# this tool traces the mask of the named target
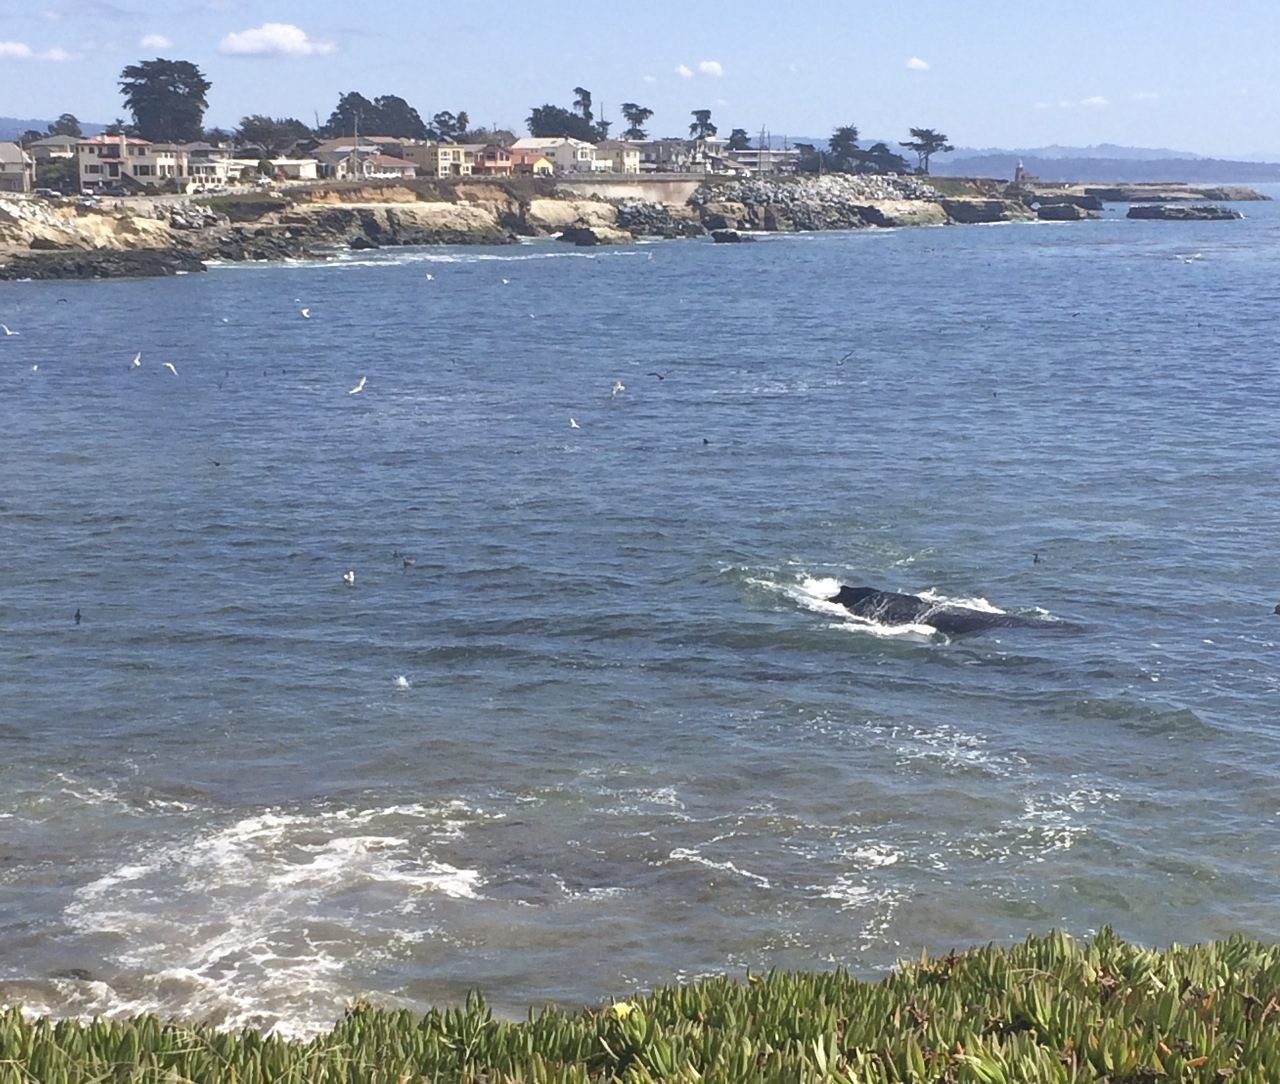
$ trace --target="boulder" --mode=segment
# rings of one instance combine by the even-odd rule
[[[1127,218],[1145,220],[1181,221],[1224,220],[1242,219],[1244,214],[1233,209],[1215,205],[1178,205],[1144,204],[1130,207],[1127,213]]]
[[[706,203],[701,209],[701,222],[708,230],[723,229],[739,229],[748,219],[748,210],[741,202],[724,200]]]
[[[719,229],[711,231],[711,237],[714,243],[735,243],[754,242],[755,238],[749,235],[736,230],[728,229]]]
[[[562,230],[558,239],[582,247],[586,247],[609,244],[624,244],[632,242],[634,238],[630,232],[613,227],[603,226],[570,226]]]
[[[1036,209],[1036,215],[1040,220],[1049,221],[1077,221],[1098,218],[1098,211],[1085,208],[1075,203],[1064,202],[1058,203],[1043,204]]]
[[[1032,220],[1036,214],[1020,201],[996,199],[960,198],[944,198],[940,202],[949,220],[954,223],[967,224],[993,223]]]

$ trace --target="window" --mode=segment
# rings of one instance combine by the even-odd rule
[[[101,174],[102,168],[100,164],[89,164],[85,166],[85,172],[88,174]]]

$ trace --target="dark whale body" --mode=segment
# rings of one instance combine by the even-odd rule
[[[923,624],[928,625],[947,635],[958,635],[995,628],[1070,628],[1066,623],[1040,617],[991,612],[929,601],[914,595],[883,591],[868,587],[841,586],[839,592],[826,601],[840,604],[857,616],[884,625]]]

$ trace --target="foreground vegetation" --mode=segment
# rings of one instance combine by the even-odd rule
[[[0,1082],[7,1084],[98,1082],[294,1082],[412,1084],[423,1081],[544,1082],[626,1081],[783,1082],[1140,1082],[1161,1080],[1248,1084],[1280,1081],[1280,949],[1240,939],[1156,952],[1128,944],[1105,930],[1090,944],[1055,933],[1008,949],[993,947],[912,962],[877,984],[858,981],[842,972],[748,975],[745,981],[717,978],[577,1013],[546,1010],[521,1023],[495,1020],[477,994],[463,1006],[419,1016],[357,1005],[330,1032],[306,1044],[143,1017],[123,1023],[26,1020],[16,1008],[0,1014]]]

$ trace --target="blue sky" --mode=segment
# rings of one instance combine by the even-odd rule
[[[442,109],[467,110],[473,121],[522,129],[530,107],[547,102],[570,105],[573,86],[586,86],[616,122],[619,103],[632,100],[655,110],[651,135],[682,133],[694,108],[710,108],[719,127],[824,136],[837,124],[853,122],[867,136],[906,138],[908,126],[936,127],[966,146],[1121,143],[1230,155],[1280,153],[1280,81],[1273,77],[1280,38],[1280,8],[1262,0],[1131,0],[1126,4],[1088,0],[1042,8],[997,0],[982,5],[916,0],[902,4],[853,0],[769,0],[620,0],[475,0],[446,4],[420,0],[0,0],[0,115],[51,117],[68,110],[84,120],[107,121],[123,112],[115,83],[123,65],[157,56],[195,61],[213,83],[207,123],[231,126],[249,111],[324,120],[342,90],[403,95],[425,116]]]

